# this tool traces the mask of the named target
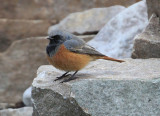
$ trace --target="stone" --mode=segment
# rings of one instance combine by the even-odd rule
[[[82,39],[86,42],[87,42],[93,39],[96,35],[90,34],[92,35],[78,35],[77,37]]]
[[[10,107],[15,107],[15,104],[2,103],[0,103],[0,110],[6,109]]]
[[[147,9],[145,1],[142,1],[137,3],[127,8],[111,19],[99,32],[96,36],[95,38],[88,42],[88,44],[94,47],[99,51],[104,54],[115,58],[124,58],[131,57],[132,49],[133,49],[134,37],[138,34],[142,32],[144,30],[148,23]]]
[[[82,70],[76,75],[78,78],[69,82],[65,83],[60,83],[60,81],[54,81],[55,78],[64,73],[61,71],[56,69],[50,65],[41,66],[37,72],[37,76],[34,80],[32,84],[32,100],[34,108],[33,116],[52,116],[53,114],[56,116],[76,116],[94,116],[130,116],[136,115],[139,116],[159,116],[160,112],[159,108],[160,106],[160,70],[160,59],[131,59],[123,59],[126,61],[123,63],[112,62],[110,61],[98,60],[89,64],[86,68]]]
[[[154,12],[157,16],[159,16],[160,18],[160,9],[159,11],[160,7],[160,0],[146,0],[147,4],[148,12],[148,17],[149,19]]]
[[[3,52],[10,46],[13,41],[26,38],[29,37],[44,36],[48,35],[47,34],[48,27],[52,24],[49,21],[37,20],[22,20],[14,19],[16,20],[12,19],[0,19],[0,52]],[[53,21],[52,23],[57,23]]]
[[[23,102],[25,105],[26,106],[32,106],[31,95],[31,93],[32,87],[28,87],[30,88],[27,88],[23,94]]]
[[[24,108],[14,109],[10,109],[0,110],[0,116],[32,116],[33,110],[33,108],[31,107],[22,107]]]
[[[11,108],[15,109],[16,108],[20,108],[25,106],[23,102],[21,100],[20,102],[14,103],[0,103],[0,110]]]
[[[59,24],[51,26],[48,31],[50,31],[47,33],[49,33],[54,30],[59,29],[66,30],[71,33],[75,33],[79,34],[90,33],[97,32],[113,17],[119,13],[126,8],[122,6],[110,6],[112,7],[104,8],[95,8],[81,12],[73,13],[68,16],[62,20]]]
[[[75,12],[83,11],[91,8],[104,7],[106,7],[116,5],[121,5],[128,6],[140,0],[116,0],[112,1],[104,0],[74,0],[76,1],[70,0],[44,0],[19,0],[3,0],[0,5],[0,18],[19,19],[34,19],[57,20],[59,21],[60,20],[67,16],[69,14]]]
[[[131,116],[135,115],[140,116],[159,116],[160,114],[160,63],[160,59],[131,59],[122,59],[126,61],[124,63],[120,63],[108,61],[100,60],[90,63],[86,68],[82,70],[76,75],[78,78],[69,82],[65,83],[60,83],[60,81],[54,81],[55,78],[63,74],[63,72],[54,68],[53,66],[49,65],[41,66],[37,72],[37,76],[34,80],[32,84],[32,100],[34,108],[33,116],[52,116],[53,114],[56,116],[112,116]]]
[[[160,21],[159,17],[158,17],[154,14],[153,14],[150,20],[148,25],[144,31],[144,32],[140,34],[135,37],[134,48],[132,54],[132,58],[160,58]]]
[[[45,37],[30,37],[32,38],[28,38],[21,40],[16,41],[11,45],[8,50],[0,54],[0,103],[12,103],[14,104],[18,102],[22,101],[22,96],[24,91],[31,85],[33,78],[37,77],[36,76],[36,72],[38,67],[42,65],[48,64],[46,57],[45,49],[47,44],[48,44],[48,40],[44,38],[47,38]]]

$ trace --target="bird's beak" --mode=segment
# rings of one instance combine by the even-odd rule
[[[52,38],[48,37],[46,38],[49,40]]]

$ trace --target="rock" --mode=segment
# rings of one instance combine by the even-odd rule
[[[30,86],[33,79],[36,75],[36,71],[39,66],[46,64],[48,64],[46,57],[45,48],[48,43],[47,39],[44,39],[47,37],[33,37],[25,39],[16,41],[5,51],[6,52],[0,54],[0,103],[14,103],[14,104],[20,101],[22,101],[22,96],[25,89]]]
[[[0,110],[6,109],[10,107],[15,107],[15,104],[2,103],[0,103]]]
[[[59,24],[51,26],[48,33],[49,33],[54,30],[58,29],[67,30],[68,32],[81,34],[88,33],[98,32],[110,19],[119,13],[126,8],[122,6],[111,6],[113,7],[103,8],[95,8],[81,12],[73,13],[68,16],[59,23]]]
[[[93,39],[96,35],[78,35],[77,37],[81,38],[82,39],[86,42],[87,42]]]
[[[132,54],[132,58],[160,58],[160,22],[159,17],[155,16],[157,15],[152,15],[151,19],[150,20],[149,24],[146,28],[144,32],[135,37],[134,48]]]
[[[0,110],[11,108],[15,108],[13,109],[17,108],[20,108],[25,106],[23,102],[21,101],[20,101],[16,103],[0,103]]]
[[[0,110],[0,116],[32,116],[33,110],[33,108],[31,107],[22,107],[24,108],[14,109],[10,109]]]
[[[93,62],[84,69],[80,71],[77,75],[78,79],[65,83],[58,83],[61,81],[54,81],[55,78],[63,73],[50,65],[41,66],[37,72],[37,76],[34,80],[32,84],[32,99],[34,106],[33,116],[52,116],[53,114],[56,116],[112,116],[131,116],[135,115],[140,116],[160,116],[160,93],[159,89],[160,85],[160,70],[160,59],[123,59],[127,62],[122,63],[118,63],[114,62],[101,60]]]
[[[27,106],[32,106],[31,95],[31,93],[32,87],[28,87],[30,88],[27,88],[23,94],[23,103]]]
[[[160,7],[160,1],[158,0],[146,0],[147,4],[148,12],[148,16],[150,19],[150,16],[154,13],[158,16],[160,17],[160,9],[159,11]]]
[[[13,1],[8,0],[4,0],[0,5],[0,18],[20,19],[41,19],[54,20],[52,19],[60,20],[67,16],[69,14],[74,12],[83,11],[92,8],[102,7],[106,7],[116,5],[121,5],[128,6],[140,0],[117,0],[111,1],[105,0],[75,0],[77,1],[69,0],[44,0],[21,0],[11,0]]]
[[[5,19],[0,19],[0,52],[4,51],[10,46],[13,41],[26,38],[29,37],[42,36],[46,36],[47,34],[48,27],[52,24],[50,22],[41,20],[21,20]],[[52,23],[56,23],[54,22],[53,22]]]
[[[129,7],[121,12],[110,20],[99,32],[94,39],[89,42],[88,44],[94,47],[102,53],[112,57],[118,58],[122,58],[131,57],[131,53],[133,48],[134,37],[138,34],[142,32],[148,24],[147,9],[145,1],[141,1]]]

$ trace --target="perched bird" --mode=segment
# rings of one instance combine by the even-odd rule
[[[51,32],[50,31],[48,39],[50,40],[48,45],[46,48],[47,58],[50,64],[57,68],[61,70],[66,71],[62,76],[58,77],[57,78],[55,81],[63,78],[70,75],[68,73],[71,71],[75,71],[73,75],[71,75],[69,79],[66,79],[61,82],[67,82],[76,78],[75,75],[78,71],[85,67],[89,62],[99,59],[109,60],[119,62],[124,62],[123,60],[119,60],[106,56],[103,54],[97,51],[92,47],[86,44],[85,41],[84,41],[76,36],[66,31],[59,30],[55,30]]]

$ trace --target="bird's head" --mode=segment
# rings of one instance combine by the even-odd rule
[[[49,31],[49,35],[47,39],[50,40],[50,43],[48,44],[53,45],[60,45],[66,41],[67,40],[69,40],[73,38],[73,35],[66,31],[60,30],[54,30],[50,32]]]

